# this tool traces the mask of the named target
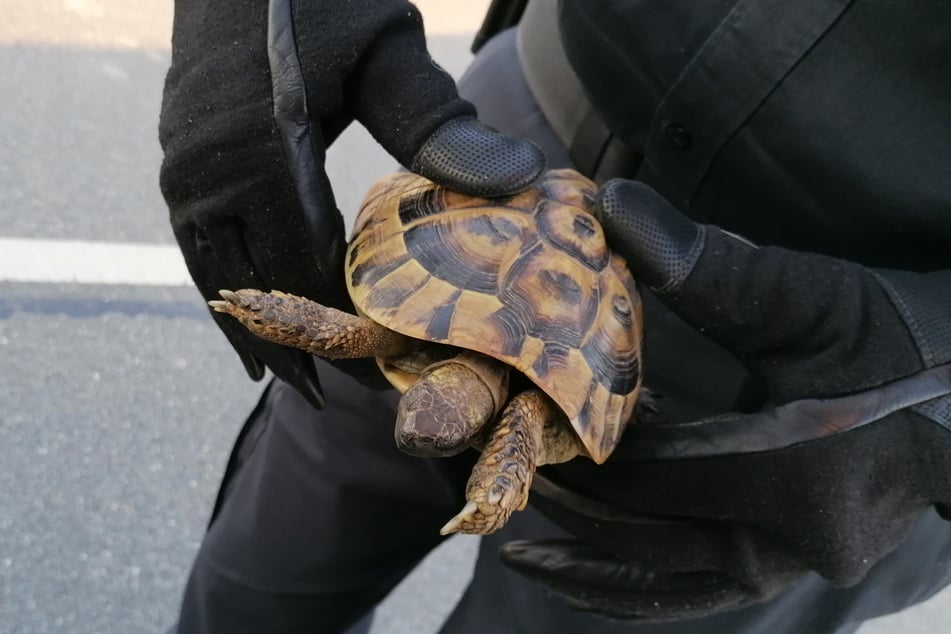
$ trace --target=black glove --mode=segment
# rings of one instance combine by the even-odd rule
[[[510,543],[501,551],[505,564],[563,594],[577,608],[620,618],[664,619],[708,614],[770,599],[811,570],[838,586],[855,585],[883,557],[901,544],[922,514],[934,506],[948,520],[951,499],[951,270],[923,273],[874,270],[833,258],[775,248],[758,248],[715,227],[694,224],[646,186],[628,181],[611,181],[600,192],[599,215],[614,248],[626,258],[635,277],[648,285],[669,308],[741,359],[761,385],[769,401],[760,411],[684,423],[655,419],[631,426],[615,455],[601,468],[582,460],[547,470],[537,481],[530,502],[579,539]]]
[[[526,187],[544,170],[542,152],[529,142],[503,136],[477,122],[473,106],[459,97],[452,79],[428,56],[419,11],[404,0],[353,0],[346,2],[277,0],[181,0],[175,6],[172,63],[166,82],[159,133],[165,156],[160,179],[174,231],[194,280],[205,299],[216,299],[219,288],[277,288],[344,309],[351,308],[343,281],[344,225],[324,169],[325,148],[354,118],[364,125],[385,148],[407,168],[458,191],[483,196],[507,195]],[[254,380],[262,378],[265,364],[296,388],[316,407],[324,404],[313,361],[307,354],[264,342],[225,317],[212,312]],[[339,362],[350,374],[371,382],[379,377],[371,361]]]

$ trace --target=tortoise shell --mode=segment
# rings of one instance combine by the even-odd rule
[[[533,187],[510,198],[486,200],[452,192],[414,174],[403,173],[384,178],[370,190],[358,215],[347,256],[348,289],[358,311],[390,329],[418,339],[474,350],[513,366],[532,381],[563,409],[592,459],[601,464],[612,452],[631,416],[641,382],[642,309],[639,291],[623,260],[607,247],[603,231],[591,212],[596,185],[572,170],[551,170]]]

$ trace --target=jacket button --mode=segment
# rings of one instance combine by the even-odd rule
[[[686,151],[692,147],[692,136],[684,127],[675,123],[667,125],[665,129],[665,135],[669,143],[678,149]]]

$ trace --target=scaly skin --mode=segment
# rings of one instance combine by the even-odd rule
[[[532,389],[521,393],[512,398],[491,432],[467,484],[467,503],[461,512],[449,521],[440,531],[444,536],[456,532],[484,535],[490,534],[505,524],[514,511],[525,509],[533,476],[537,466],[565,462],[584,453],[583,447],[563,414],[552,401],[539,390]]]
[[[454,357],[429,365],[420,375],[417,381],[406,390],[400,400],[395,431],[397,445],[405,452],[413,455],[443,457],[457,454],[470,446],[483,427],[495,418],[507,398],[509,366],[481,354],[464,350]]]
[[[411,349],[414,341],[367,319],[325,306],[301,297],[276,291],[266,293],[253,289],[243,289],[238,291],[220,290],[223,300],[210,301],[209,305],[216,311],[232,315],[254,334],[271,342],[304,350],[314,355],[332,359],[376,357],[397,357]]]

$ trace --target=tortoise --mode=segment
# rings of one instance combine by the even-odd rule
[[[401,392],[395,438],[402,449],[414,454],[448,456],[473,446],[482,450],[467,483],[465,507],[441,529],[441,533],[489,534],[506,523],[513,511],[525,508],[534,471],[539,466],[586,456],[600,464],[608,458],[631,418],[641,385],[642,308],[639,290],[624,261],[608,249],[603,231],[592,213],[596,185],[572,170],[550,170],[532,187],[509,198],[488,200],[456,193],[408,172],[384,177],[371,188],[356,219],[346,258],[346,283],[358,316],[279,291],[221,290],[222,300],[209,302],[216,311],[229,313],[260,337],[329,358],[375,357],[386,379]]]

